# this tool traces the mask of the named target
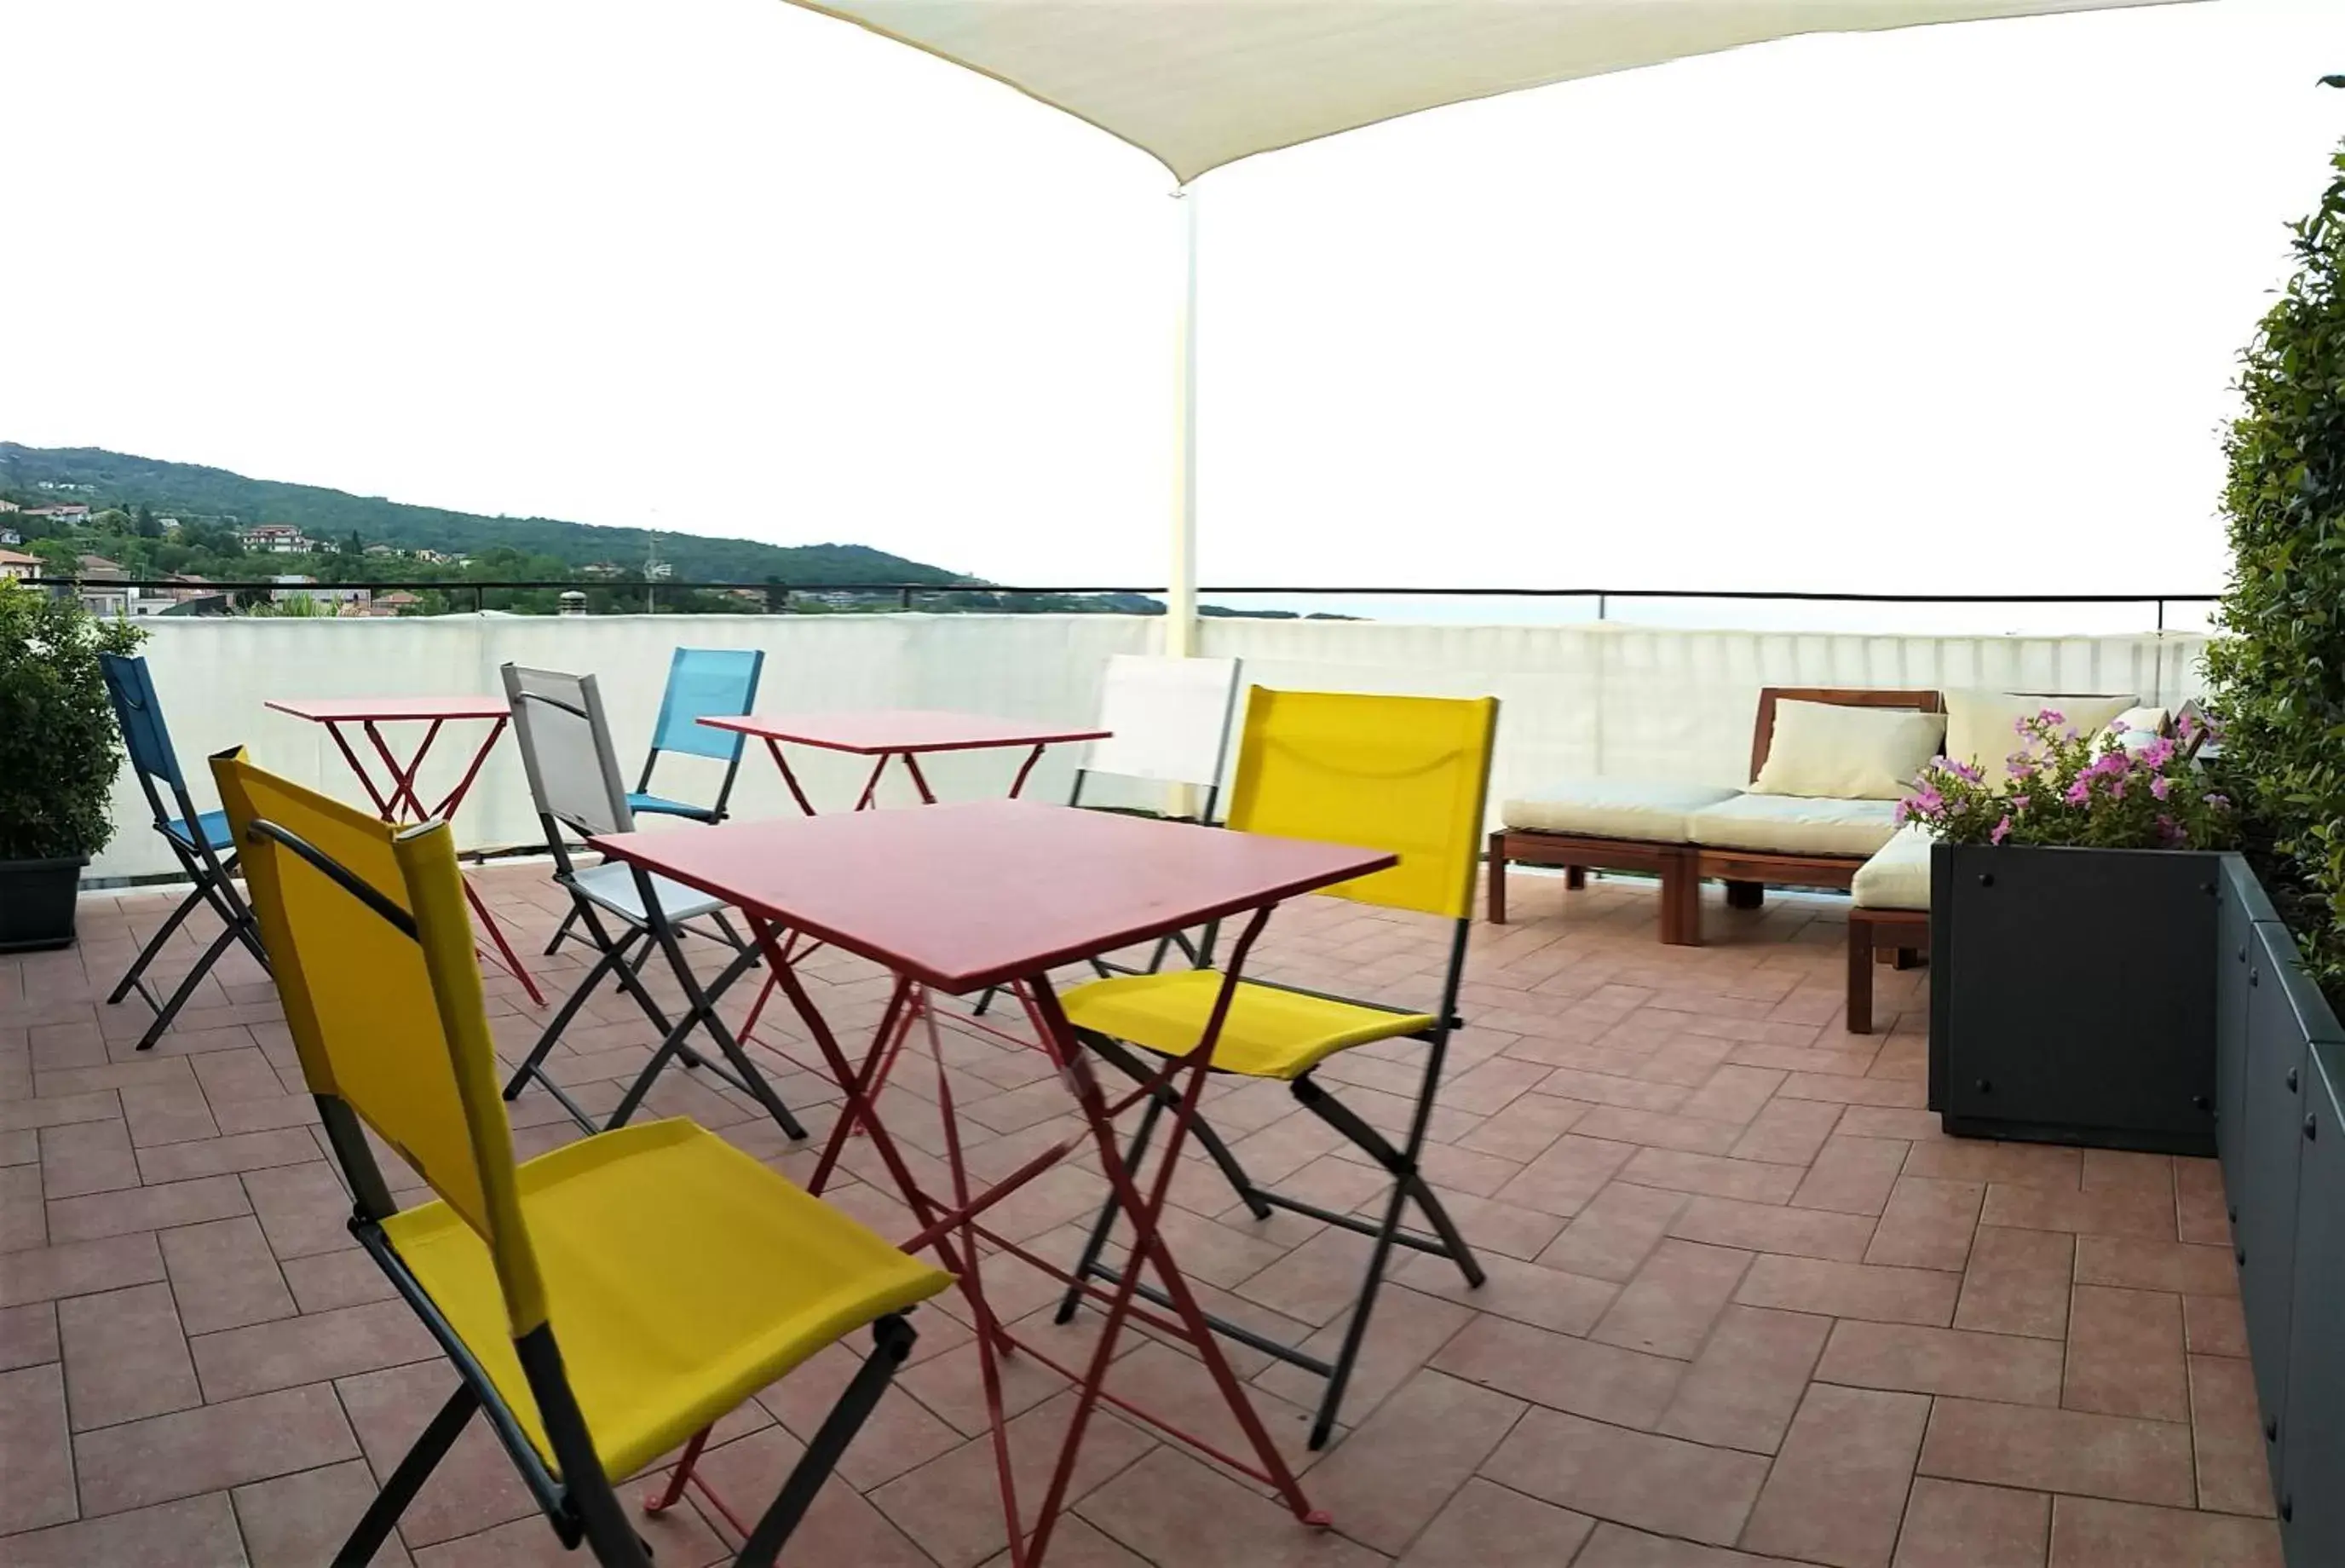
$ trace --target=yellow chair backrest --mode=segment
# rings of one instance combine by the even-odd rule
[[[516,1337],[544,1321],[543,1294],[519,1209],[510,1130],[500,1095],[470,921],[450,830],[442,822],[403,830],[254,767],[238,752],[211,759],[306,1082],[314,1094],[337,1097],[393,1149],[480,1235],[494,1258]],[[410,918],[416,932],[410,936],[293,848],[254,827],[267,822],[319,852]]]
[[[1447,698],[1276,690],[1256,687],[1250,694],[1227,821],[1235,830],[1385,850],[1400,855],[1399,865],[1323,891],[1367,902],[1464,919],[1472,908],[1497,706],[1497,698]]]

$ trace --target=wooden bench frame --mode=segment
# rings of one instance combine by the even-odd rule
[[[1506,868],[1516,862],[1566,868],[1568,890],[1583,887],[1587,870],[1652,873],[1660,880],[1660,941],[1669,945],[1700,945],[1700,885],[1707,879],[1724,881],[1731,908],[1760,908],[1765,886],[1846,889],[1869,855],[1784,854],[1723,847],[1627,840],[1501,827],[1489,839],[1488,917],[1493,924],[1506,921]],[[1936,690],[1768,687],[1760,692],[1753,734],[1750,779],[1755,783],[1771,752],[1778,702],[1792,700],[1936,713],[1944,710],[1943,696]]]
[[[1930,916],[1928,910],[1852,907],[1848,917],[1846,1028],[1851,1033],[1872,1033],[1873,973],[1876,962],[1889,963],[1899,970],[1911,969],[1929,951]]]

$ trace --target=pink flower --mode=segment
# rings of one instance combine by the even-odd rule
[[[2058,726],[2065,725],[2066,721],[2064,714],[2047,708],[2039,711],[2038,718],[2046,726]]]
[[[1902,827],[1907,821],[1911,802],[1902,799],[1895,804],[1893,812],[1893,824]]]
[[[2030,803],[2031,796],[2025,794],[2015,794],[2009,798],[2010,808],[2015,812],[2026,810]]]
[[[2205,803],[2210,808],[2217,810],[2228,810],[2232,804],[2228,796],[2218,793],[2209,793],[2205,798]]]
[[[2070,787],[2063,797],[2069,805],[2086,805],[2090,799],[2091,775],[2087,774],[2078,778]]]
[[[1990,843],[1998,846],[2007,838],[2013,828],[2013,820],[2009,814],[2005,814],[1990,834]]]
[[[2109,724],[2109,732],[2114,735],[2122,735],[2133,728],[2128,720],[2121,716]]]
[[[2141,765],[2148,769],[2161,768],[2175,756],[2177,748],[2173,740],[2161,737],[2142,748],[2138,756]]]
[[[2152,779],[2149,788],[2154,798],[2160,801],[2166,800],[2168,797],[2171,788],[2171,780],[2162,774]]]

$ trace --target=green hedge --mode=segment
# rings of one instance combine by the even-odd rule
[[[2334,176],[2316,212],[2293,227],[2296,270],[2243,354],[2243,412],[2229,428],[2224,508],[2235,556],[2232,581],[2219,615],[2223,632],[2208,654],[2217,713],[2224,727],[2219,765],[2246,811],[2251,844],[2328,993],[2345,996],[2345,148],[2330,158]]]

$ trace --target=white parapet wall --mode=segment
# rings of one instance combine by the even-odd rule
[[[155,619],[145,653],[198,809],[215,806],[205,755],[241,744],[261,765],[356,803],[364,796],[324,729],[265,708],[272,697],[496,694],[503,662],[597,675],[629,782],[641,763],[675,647],[764,647],[767,655],[757,709],[766,713],[872,708],[938,708],[1081,722],[1092,717],[1106,657],[1156,648],[1162,625],[1142,616],[908,615],[787,616],[448,617],[382,620]],[[1617,626],[1453,626],[1209,618],[1200,652],[1244,658],[1250,682],[1276,687],[1498,697],[1502,702],[1493,803],[1557,777],[1598,774],[1746,783],[1756,694],[1765,685],[2123,693],[2170,706],[2199,693],[2204,638],[2191,634],[2050,638],[1683,630]],[[456,822],[467,849],[533,844],[542,839],[510,736],[491,755]],[[116,840],[89,868],[92,879],[153,877],[176,871],[127,773],[115,794]],[[1021,759],[1006,752],[937,758],[928,775],[945,799],[1000,793]],[[857,759],[792,753],[818,808],[850,805],[868,769]],[[769,760],[754,742],[741,767],[734,810],[746,819],[794,811]],[[487,726],[451,723],[436,742],[418,791],[430,803],[454,783]],[[718,764],[670,758],[655,781],[662,791],[702,799],[716,788]],[[1063,799],[1081,748],[1053,748],[1027,787],[1039,799]],[[383,740],[403,759],[423,736],[421,726],[384,726]],[[383,768],[364,734],[349,736],[379,779]],[[909,786],[896,777],[883,799],[910,799]],[[1142,799],[1097,789],[1086,799]]]

